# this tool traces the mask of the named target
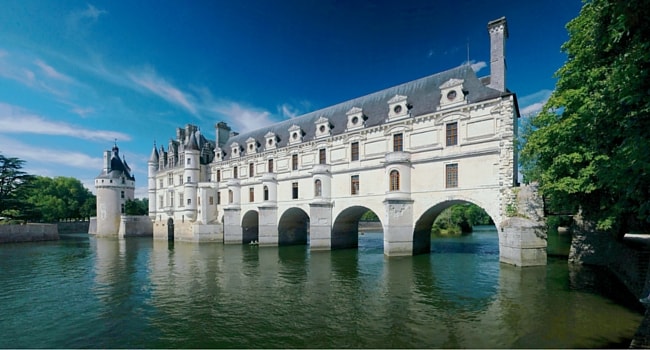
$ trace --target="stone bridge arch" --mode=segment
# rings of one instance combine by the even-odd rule
[[[499,219],[494,217],[488,210],[489,209],[474,200],[466,198],[457,198],[449,200],[443,200],[435,204],[418,214],[414,216],[415,220],[413,232],[413,255],[430,253],[431,247],[431,229],[434,222],[439,215],[446,209],[458,204],[472,204],[476,205],[485,211],[490,217],[495,224],[495,227],[498,227]]]
[[[242,232],[242,243],[247,244],[254,241],[259,241],[259,215],[258,211],[254,210],[249,210],[243,215],[241,224]]]
[[[302,209],[298,207],[290,207],[281,214],[278,224],[278,245],[296,245],[307,244],[309,240],[310,222],[310,216]]]
[[[341,210],[335,217],[332,228],[331,237],[331,249],[352,248],[358,247],[358,237],[359,233],[358,229],[360,219],[366,212],[371,211],[375,213],[379,218],[381,223],[381,212],[377,212],[363,205],[353,205]]]

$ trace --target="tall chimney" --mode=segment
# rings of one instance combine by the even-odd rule
[[[506,73],[505,50],[505,42],[508,37],[508,32],[506,18],[504,17],[488,22],[488,29],[490,37],[490,82],[488,86],[492,88],[503,92],[506,91]]]

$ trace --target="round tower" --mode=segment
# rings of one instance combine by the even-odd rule
[[[148,207],[149,215],[152,219],[155,219],[156,213],[156,181],[155,177],[158,170],[159,164],[159,154],[155,143],[154,141],[153,149],[150,157],[148,161]]]
[[[184,164],[184,196],[186,203],[183,203],[185,210],[185,216],[191,220],[196,220],[197,202],[197,191],[200,174],[200,151],[198,146],[199,140],[196,139],[200,136],[199,131],[188,132],[188,133],[185,145]]]
[[[131,170],[126,162],[119,155],[119,149],[116,144],[111,151],[105,151],[104,156],[104,167],[100,175],[95,178],[97,221],[96,235],[118,236],[119,231],[121,217],[124,213],[124,207],[127,200],[134,198],[135,186],[135,179],[131,174]]]

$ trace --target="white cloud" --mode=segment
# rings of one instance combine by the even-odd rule
[[[481,61],[477,62],[471,63],[471,68],[476,72],[477,72],[486,67],[487,67],[487,63],[484,61]]]
[[[298,109],[294,107],[287,103],[285,103],[278,107],[278,113],[285,119],[292,119],[302,114]]]
[[[85,154],[73,151],[65,150],[56,150],[50,149],[46,157],[42,147],[27,145],[17,140],[0,136],[0,144],[11,145],[11,156],[19,158],[28,161],[34,161],[40,163],[52,163],[77,168],[95,170],[102,169],[103,163],[103,158],[91,157]]]
[[[139,72],[133,72],[126,74],[132,82],[150,92],[164,99],[173,104],[180,106],[188,111],[193,115],[197,115],[197,108],[193,101],[193,99],[191,95],[185,93],[161,77],[157,75],[155,71],[149,67]]]
[[[62,122],[52,121],[46,119],[41,116],[31,113],[19,107],[0,102],[0,133],[18,133],[23,134],[28,133],[48,135],[66,136],[88,140],[99,141],[112,141],[116,139],[128,141],[132,138],[124,133],[106,130],[97,130],[85,129],[80,127]]]
[[[523,116],[531,116],[535,115],[540,112],[550,97],[553,91],[547,89],[543,89],[532,94],[524,96],[518,99],[520,107],[520,114]]]
[[[95,21],[103,14],[109,13],[105,10],[101,10],[97,9],[94,5],[88,4],[86,9],[79,12],[78,13],[80,18],[87,18],[92,20]]]
[[[235,130],[242,132],[246,132],[262,128],[274,123],[271,113],[267,111],[243,106],[241,104],[234,102],[225,102],[211,107],[212,111],[220,114],[228,118],[228,119],[233,125]]]
[[[59,72],[51,66],[39,59],[38,59],[34,62],[45,74],[45,75],[51,78],[65,82],[69,82],[67,83],[74,82],[72,78],[66,75]]]
[[[84,118],[88,115],[96,112],[94,108],[90,107],[82,107],[76,106],[70,110],[72,112]]]

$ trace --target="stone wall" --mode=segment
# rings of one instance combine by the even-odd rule
[[[58,229],[58,234],[81,233],[89,233],[89,227],[90,221],[81,221],[79,222],[60,222],[56,224]]]
[[[576,215],[572,229],[572,241],[569,256],[569,263],[603,266],[612,271],[627,287],[634,295],[640,298],[646,296],[650,290],[648,282],[648,265],[650,258],[650,251],[634,248],[622,242],[616,240],[612,233],[598,231],[593,224],[585,223]]]
[[[577,215],[574,220],[571,249],[569,255],[569,263],[596,265],[606,267],[618,277],[632,293],[640,299],[647,297],[650,292],[650,252],[647,247],[635,247],[623,242],[617,241],[611,233],[598,231],[593,224],[586,223]],[[631,343],[629,348],[650,348],[650,310],[647,304],[644,318]]]
[[[58,232],[56,224],[28,224],[24,225],[0,225],[0,243],[9,243],[26,242],[43,241],[58,240],[59,238]]]
[[[118,234],[119,237],[153,237],[153,222],[149,216],[121,216],[120,226]]]

